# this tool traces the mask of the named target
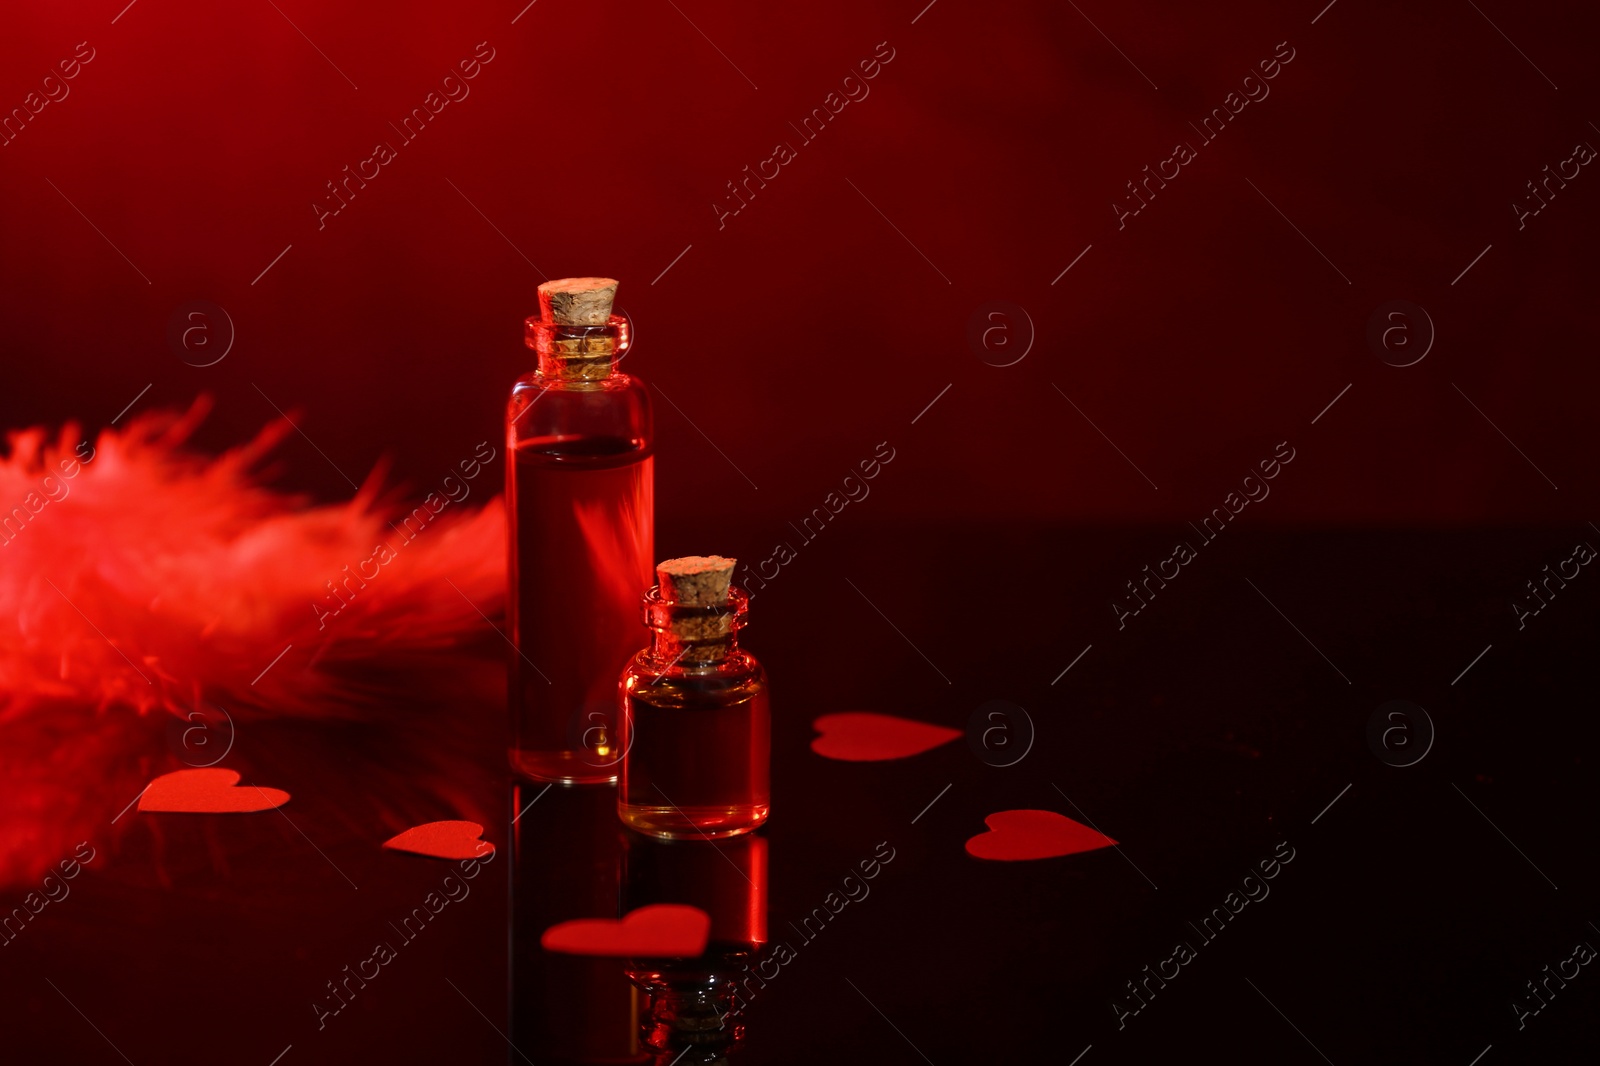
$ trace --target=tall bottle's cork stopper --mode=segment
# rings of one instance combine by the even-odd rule
[[[656,574],[662,598],[680,606],[719,606],[727,603],[732,574],[737,560],[718,556],[690,556],[663,561],[656,566]]]
[[[546,321],[565,326],[605,326],[611,314],[618,284],[615,279],[587,277],[554,280],[539,284],[538,291],[541,314]]]

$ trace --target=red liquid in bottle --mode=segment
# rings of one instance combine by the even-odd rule
[[[648,675],[660,674],[660,667],[642,656],[630,669],[626,698],[628,759],[618,808],[625,823],[640,832],[669,837],[715,838],[748,832],[766,820],[770,807],[770,709],[765,674],[759,669],[730,669],[727,676],[696,678],[661,676],[652,683]]]
[[[628,440],[603,437],[521,442],[516,454],[517,606],[514,639],[521,654],[513,663],[514,696],[524,710],[515,761],[520,772],[544,780],[604,780],[616,777],[620,751],[616,750],[617,674],[640,643],[637,609],[639,589],[650,584],[652,564],[648,517],[652,513],[653,455]],[[567,609],[549,610],[547,604],[565,604]]]

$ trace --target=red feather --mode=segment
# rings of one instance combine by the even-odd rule
[[[184,413],[146,413],[86,444],[70,423],[53,439],[42,427],[8,433],[9,453],[0,460],[0,781],[0,885],[31,881],[88,835],[104,839],[112,818],[155,774],[183,766],[168,739],[168,724],[204,703],[223,706],[235,720],[337,719],[399,746],[398,730],[434,749],[427,759],[398,754],[382,768],[399,780],[425,779],[445,801],[414,804],[402,792],[377,804],[403,825],[443,809],[483,821],[459,779],[472,757],[440,719],[438,703],[470,696],[494,700],[498,678],[485,656],[462,658],[465,646],[500,640],[486,623],[504,604],[504,516],[498,497],[476,508],[434,492],[433,508],[407,509],[372,476],[348,503],[316,505],[263,484],[262,460],[294,429],[287,419],[269,425],[246,444],[211,458],[184,448],[211,406],[204,397]],[[493,496],[495,479],[485,463],[478,482],[455,478],[473,494]]]

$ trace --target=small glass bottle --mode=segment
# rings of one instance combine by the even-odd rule
[[[656,567],[658,583],[644,598],[644,619],[652,634],[651,645],[632,658],[621,678],[623,768],[618,803],[620,820],[639,832],[666,838],[716,838],[748,833],[767,820],[770,804],[770,708],[766,673],[754,657],[738,647],[738,632],[745,624],[748,596],[729,582],[736,560],[712,556],[667,560]]]
[[[541,781],[574,782],[616,781],[621,748],[617,744],[615,677],[637,647],[637,596],[650,582],[653,548],[653,430],[650,400],[642,382],[616,369],[629,343],[627,319],[610,313],[616,281],[579,277],[539,285],[540,315],[526,320],[526,344],[537,353],[537,369],[514,383],[507,411],[507,512],[510,586],[508,618],[514,652],[510,657],[511,766],[521,775]]]

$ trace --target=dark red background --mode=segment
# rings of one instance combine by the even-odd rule
[[[430,484],[480,440],[497,438],[505,389],[529,365],[519,328],[546,276],[613,274],[640,341],[629,364],[683,409],[659,403],[661,547],[761,555],[884,439],[902,456],[864,504],[884,519],[930,516],[1178,521],[1208,512],[1278,440],[1304,455],[1253,522],[1447,523],[1587,518],[1592,474],[1582,459],[1596,382],[1590,244],[1599,194],[1586,170],[1519,233],[1511,206],[1527,181],[1595,133],[1589,19],[1574,6],[1529,13],[1507,4],[1338,2],[1312,25],[1322,3],[979,5],[958,0],[789,4],[540,1],[520,15],[521,3],[181,5],[111,0],[9,9],[0,43],[0,104],[9,111],[85,39],[97,56],[0,156],[0,311],[6,354],[0,423],[107,422],[148,383],[141,407],[218,395],[207,443],[237,441],[273,414],[265,392],[356,482],[386,453],[412,485]],[[1119,230],[1110,204],[1284,40],[1296,57],[1147,210]],[[311,204],[483,40],[497,58],[321,232]],[[895,57],[831,125],[720,231],[712,205],[745,165],[754,165],[884,40]],[[1402,370],[1379,362],[1363,336],[1372,309],[1399,297],[1427,308],[1439,338],[1424,362]],[[168,316],[189,299],[214,300],[236,323],[235,348],[215,367],[187,367],[166,345]],[[967,345],[968,319],[996,298],[1027,309],[1038,340],[1017,366],[986,366]],[[343,478],[297,438],[287,480],[331,497],[350,492]],[[1053,381],[1151,478],[1148,483],[1050,386]],[[1558,493],[1460,395],[1465,392],[1560,489]],[[1247,183],[1254,182],[1351,281],[1350,285]],[[1309,421],[1349,383],[1354,388],[1313,428]],[[913,427],[910,421],[949,383],[955,386]]]
[[[287,439],[280,485],[340,499],[385,456],[419,496],[500,429],[507,386],[530,366],[520,329],[546,276],[611,274],[639,339],[626,364],[659,390],[658,550],[762,557],[884,440],[897,458],[759,608],[751,638],[779,691],[772,919],[804,913],[875,840],[905,841],[895,880],[753,1016],[752,1061],[911,1061],[912,1036],[940,1063],[990,1058],[1143,1061],[1221,1045],[1253,1062],[1331,1061],[1462,1062],[1547,1061],[1582,1025],[1586,983],[1520,1036],[1507,1003],[1585,930],[1593,838],[1593,614],[1582,582],[1525,633],[1507,608],[1525,581],[1566,554],[1592,518],[1597,178],[1586,169],[1520,232],[1511,206],[1542,168],[1596,143],[1592,17],[1576,5],[1530,11],[1505,1],[991,4],[955,0],[775,5],[677,0],[350,4],[98,0],[0,13],[0,116],[86,40],[97,56],[0,156],[0,426],[110,421],[147,387],[136,410],[217,396],[204,445],[242,441],[285,407],[308,436]],[[329,1035],[313,1036],[307,995],[440,873],[374,847],[372,826],[350,827],[327,769],[371,752],[359,734],[263,722],[250,754],[296,794],[296,823],[183,824],[163,857],[145,825],[12,952],[11,1041],[72,1059],[212,1061],[221,1049],[264,1063],[293,1040],[292,1062],[443,1055],[498,1062],[503,1040],[442,985],[501,1020],[502,883]],[[870,707],[958,728],[995,697],[1032,708],[1040,747],[1012,773],[981,765],[966,744],[883,768],[823,764],[807,750],[813,713]],[[1118,1048],[1109,1000],[1281,837],[1306,853],[1269,913],[1154,1007]],[[1067,793],[1126,847],[1022,870],[969,863],[960,846],[998,808],[1063,806]],[[1123,633],[1108,605],[1283,440],[1298,457],[1181,583]],[[1296,58],[1149,207],[1120,230],[1110,205],[1285,40]],[[483,40],[496,59],[320,232],[312,204]],[[895,58],[799,157],[720,230],[713,204],[884,41]],[[1381,765],[1365,737],[1374,709],[1401,696],[1432,708],[1439,747],[1417,771]],[[1419,365],[1390,367],[1367,345],[1368,316],[1396,298],[1426,307],[1439,339]],[[173,311],[199,298],[227,309],[238,339],[218,365],[189,367],[166,340]],[[999,299],[1025,308],[1038,337],[1019,364],[988,366],[967,340],[975,311]],[[449,710],[484,760],[471,785],[498,799],[500,708],[470,694]],[[927,580],[976,543],[1010,580],[983,599]]]

